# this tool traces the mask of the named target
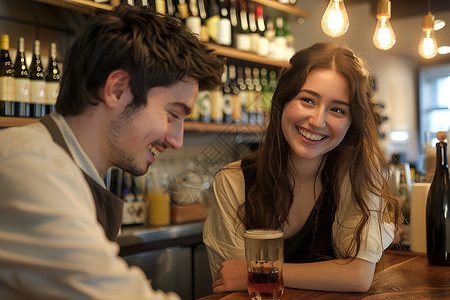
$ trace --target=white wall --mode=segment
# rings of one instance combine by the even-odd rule
[[[377,101],[386,105],[383,114],[389,117],[381,129],[386,132],[386,140],[382,142],[388,158],[393,152],[401,152],[406,154],[409,161],[415,161],[419,152],[417,134],[417,91],[416,80],[418,63],[414,60],[394,53],[395,46],[389,51],[378,50],[372,43],[372,39],[376,24],[376,17],[370,12],[370,4],[366,2],[357,4],[347,7],[350,23],[348,31],[342,36],[338,38],[330,38],[322,32],[320,24],[322,17],[329,1],[323,0],[297,0],[297,6],[308,11],[312,15],[301,24],[297,24],[294,17],[291,18],[291,26],[295,39],[296,49],[305,48],[316,42],[325,41],[333,41],[341,45],[349,46],[365,60],[376,80],[377,88],[376,93]],[[390,130],[408,130],[410,134],[410,139],[402,143],[392,143],[389,139]],[[395,32],[395,22],[391,23]],[[419,31],[421,25],[419,22]]]

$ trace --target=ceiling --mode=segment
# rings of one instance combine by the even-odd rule
[[[420,32],[423,16],[427,14],[428,10],[428,0],[391,0],[391,23],[397,38],[397,43],[390,51],[410,57],[415,59],[420,58],[417,53],[418,37],[420,37]],[[436,32],[436,38],[439,46],[445,45],[450,46],[450,0],[430,0],[430,10],[436,19],[441,19],[446,22],[446,26],[442,29]],[[349,6],[363,3],[370,4],[372,14],[376,16],[377,6],[377,0],[345,0],[345,6]],[[450,63],[450,54],[439,55],[430,60],[423,59],[422,63]]]

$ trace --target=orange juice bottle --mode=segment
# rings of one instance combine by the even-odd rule
[[[150,181],[150,185],[147,193],[147,197],[149,202],[148,209],[147,221],[148,225],[166,225],[170,224],[170,198],[168,193],[166,189],[161,186],[160,178],[156,174],[152,172],[149,177]]]

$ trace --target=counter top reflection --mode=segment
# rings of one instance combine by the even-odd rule
[[[286,288],[282,297],[283,300],[298,299],[395,299],[450,299],[450,267],[438,266],[429,266],[426,255],[387,250],[377,265],[376,272],[372,286],[367,293],[340,293],[316,291],[291,289]],[[200,299],[202,300],[230,299],[237,300],[249,300],[248,292],[235,292],[233,293],[227,293],[215,294]]]

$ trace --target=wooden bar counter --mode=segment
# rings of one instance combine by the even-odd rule
[[[362,293],[343,293],[303,290],[286,288],[281,298],[282,300],[301,299],[373,299],[377,300],[382,299],[450,299],[450,267],[440,266],[429,266],[426,254],[421,254],[388,250],[384,254],[377,266],[373,283],[368,292]],[[218,299],[229,300],[246,300],[250,299],[247,292],[232,292],[211,295],[200,299],[203,300],[214,300]]]

